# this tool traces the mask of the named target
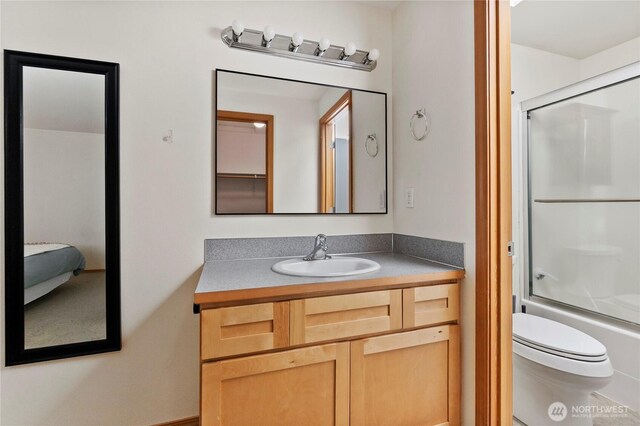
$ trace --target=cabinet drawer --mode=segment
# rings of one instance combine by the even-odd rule
[[[388,331],[402,328],[402,290],[389,290],[334,296],[322,297],[291,301],[291,343],[295,345]]]
[[[201,314],[201,356],[202,360],[285,347],[289,345],[289,302],[279,302],[277,303],[267,303],[243,306],[212,309],[203,310]]]
[[[409,328],[416,327],[439,323],[457,321],[459,316],[459,284],[445,284],[432,286],[412,288],[403,290],[403,328]]]

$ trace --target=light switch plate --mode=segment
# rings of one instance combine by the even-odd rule
[[[405,191],[405,207],[408,208],[414,208],[414,188],[407,188]]]

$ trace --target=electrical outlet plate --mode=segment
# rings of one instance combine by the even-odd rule
[[[408,208],[414,208],[414,188],[407,188],[405,191],[405,207]]]

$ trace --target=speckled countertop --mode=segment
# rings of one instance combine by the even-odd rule
[[[274,258],[239,260],[210,261],[205,263],[195,294],[194,300],[195,304],[220,305],[231,304],[235,302],[254,302],[342,293],[380,289],[405,287],[412,283],[438,283],[455,281],[464,277],[464,270],[459,268],[396,253],[371,253],[350,255],[377,261],[381,266],[380,270],[372,273],[348,277],[326,278],[290,276],[273,272],[270,267],[287,258]]]

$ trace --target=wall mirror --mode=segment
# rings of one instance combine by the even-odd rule
[[[222,70],[216,70],[216,109],[215,214],[387,214],[386,137],[386,93],[381,93]]]
[[[121,348],[120,327],[119,183],[118,156],[118,64],[12,51],[5,51],[5,304],[6,365],[12,365],[117,350]]]

